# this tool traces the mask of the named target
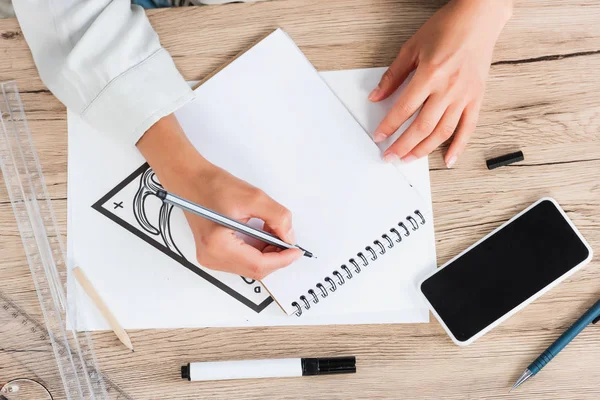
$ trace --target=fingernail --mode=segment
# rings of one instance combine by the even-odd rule
[[[295,244],[296,242],[296,237],[295,233],[293,229],[290,229],[288,232],[287,236],[290,241],[291,239],[291,244]]]
[[[379,143],[385,140],[387,137],[384,133],[378,132],[374,134],[374,138],[373,139],[375,143]]]
[[[379,86],[372,90],[373,91],[369,94],[368,99],[371,101],[375,101],[379,94],[380,90]]]
[[[390,154],[385,154],[383,158],[385,162],[390,163],[400,160],[399,159],[397,155],[393,153],[388,153]]]
[[[457,157],[455,156],[451,156],[446,163],[447,168],[452,168],[452,167],[455,163],[457,161]]]
[[[416,160],[417,160],[417,157],[411,154],[409,154],[401,159],[401,161],[406,164],[407,164]]]

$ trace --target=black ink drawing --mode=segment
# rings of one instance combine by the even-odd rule
[[[207,269],[198,266],[188,259],[176,244],[171,229],[171,218],[173,206],[162,202],[158,214],[158,220],[156,224],[152,222],[147,210],[147,202],[150,197],[158,198],[156,194],[157,190],[162,188],[155,175],[154,171],[145,163],[94,204],[91,207],[111,220],[170,257],[177,262],[190,270],[258,313],[272,303],[273,299],[262,293],[261,286],[253,280],[243,277],[236,277],[242,280],[244,287],[251,286],[250,292],[260,296],[259,301],[251,299],[248,294],[242,294],[243,290],[237,290],[233,287],[237,285],[234,281],[227,283],[218,278]],[[116,214],[127,207],[128,200],[120,198],[115,202],[113,198],[129,186],[134,184],[138,180],[135,193],[131,201],[131,210],[136,223],[132,224],[126,218]],[[230,279],[236,278],[232,275]]]
[[[170,218],[173,205],[162,203],[159,214],[158,228],[153,226],[146,215],[145,202],[149,196],[156,196],[157,191],[163,188],[156,179],[154,171],[149,167],[143,173],[139,183],[139,187],[133,199],[133,212],[137,221],[145,231],[153,235],[160,235],[163,242],[169,250],[173,251],[185,258],[183,254],[179,249],[173,240],[171,232]]]

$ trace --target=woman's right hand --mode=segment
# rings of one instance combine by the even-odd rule
[[[147,131],[136,145],[153,169],[164,188],[169,191],[241,222],[246,222],[253,217],[265,221],[264,229],[274,234],[289,244],[295,244],[295,238],[292,227],[292,217],[291,212],[275,201],[262,191],[222,169],[210,163],[200,155],[186,137],[175,116],[170,115],[160,120]],[[280,250],[272,246],[261,245],[254,247],[246,243],[231,230],[192,214],[185,212],[186,217],[194,236],[197,260],[203,267],[234,273],[252,279],[260,280],[272,272],[290,264],[303,255],[299,249]]]

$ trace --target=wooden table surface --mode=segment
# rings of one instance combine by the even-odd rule
[[[427,324],[130,331],[136,351],[133,355],[123,350],[112,333],[94,333],[99,362],[104,371],[135,398],[145,399],[250,398],[293,399],[297,398],[490,399],[600,399],[600,326],[589,327],[538,376],[510,395],[506,392],[527,365],[600,296],[600,264],[597,256],[589,265],[468,348],[455,347],[436,320]],[[430,157],[438,265],[447,260],[540,197],[555,197],[597,252],[600,248],[600,4],[595,1],[518,0],[514,13],[497,44],[479,124],[466,153],[452,170],[444,168],[440,149]],[[284,27],[319,71],[389,65],[400,47],[443,2],[437,1],[349,0],[277,0],[271,2],[149,12],[153,26],[187,80],[199,80],[260,37],[277,27]],[[50,94],[40,80],[16,20],[0,20],[0,81],[17,79],[60,225],[66,233],[67,154],[66,109]],[[357,375],[189,384],[179,378],[179,366],[192,360],[268,358],[323,355],[355,354],[358,358]],[[35,308],[35,297],[5,186],[0,184],[0,274],[13,296]],[[492,171],[485,169],[485,159],[519,149],[525,153],[525,162]],[[0,382],[23,373],[0,345]]]

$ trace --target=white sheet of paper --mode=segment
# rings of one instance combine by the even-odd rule
[[[289,325],[341,323],[423,322],[428,320],[427,308],[422,304],[415,290],[416,275],[424,274],[435,267],[435,253],[426,251],[434,246],[432,224],[428,224],[420,239],[413,241],[410,253],[403,252],[411,261],[405,264],[411,266],[398,275],[396,283],[378,273],[364,274],[354,282],[355,288],[344,287],[299,318],[285,316],[273,302],[258,313],[214,285],[190,272],[164,253],[156,250],[146,242],[90,207],[144,162],[137,151],[92,130],[70,113],[69,120],[69,264],[82,266],[111,309],[125,328],[156,328],[261,325]],[[78,329],[106,329],[107,325],[85,296],[78,303]],[[256,293],[257,283],[249,284],[237,276],[221,273],[213,273],[229,287],[241,292],[246,289],[243,295],[250,302],[253,294],[259,298],[254,304],[262,304],[267,294],[263,291]],[[414,169],[412,181],[422,183],[421,194],[429,198],[428,170],[426,164],[406,166]],[[182,237],[191,237],[183,220],[176,220],[172,230]],[[347,81],[347,86],[357,88],[346,93],[350,97],[356,97],[362,89],[356,86],[357,81]],[[285,193],[274,194],[258,182],[246,177],[248,181],[264,188],[279,201],[287,197]],[[426,264],[412,268],[415,260],[428,260]],[[384,114],[383,105],[362,104],[367,108],[374,106]],[[126,200],[131,195],[126,187],[120,192]],[[304,244],[299,237],[299,242],[317,253],[316,247],[307,245],[308,236]],[[372,299],[367,302],[356,300],[366,295]],[[377,79],[381,72],[372,70],[371,76]],[[118,200],[119,193],[106,201]],[[349,100],[345,105],[354,113]],[[294,225],[298,232],[307,230]],[[355,145],[365,145],[358,138]],[[390,286],[385,294],[380,288]],[[374,154],[379,162],[379,153],[375,150]],[[397,177],[400,185],[403,177]],[[328,80],[330,87],[335,84]],[[108,161],[106,154],[112,155]],[[126,220],[131,216],[122,216]]]
[[[358,69],[320,72],[321,77],[371,137],[380,123],[398,99],[400,94],[412,77],[412,72],[406,81],[388,98],[380,102],[374,103],[368,100],[368,94],[376,87],[387,67]],[[401,291],[406,297],[401,296],[395,299],[401,308],[403,304],[414,304],[415,310],[419,311],[422,321],[397,321],[401,322],[428,322],[429,318],[428,307],[423,304],[419,294],[416,290],[416,284],[430,272],[437,268],[433,212],[431,214],[429,223],[421,227],[423,231],[419,238],[411,244],[411,250],[400,263],[409,266],[404,272],[404,278],[401,282],[387,281],[383,283],[382,290],[387,293],[395,292],[394,297],[399,296],[397,292]],[[429,209],[432,210],[432,200],[428,161],[427,156],[408,164],[397,162],[395,165],[427,203]],[[381,152],[398,139],[414,120],[417,113],[400,127],[394,135],[378,145]]]

